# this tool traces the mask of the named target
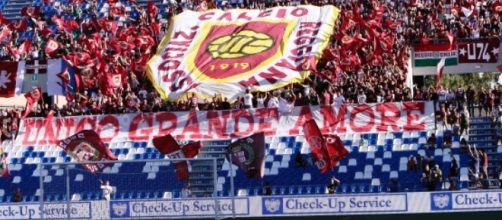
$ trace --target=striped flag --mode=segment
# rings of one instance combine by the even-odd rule
[[[437,65],[436,74],[436,81],[435,88],[438,89],[440,88],[442,75],[443,74],[443,70],[445,65],[446,58],[442,58],[438,63]]]
[[[455,45],[452,46],[449,42],[442,44],[435,44],[419,45],[415,46],[414,51],[414,63],[415,67],[432,67],[436,66],[441,59],[445,57],[445,66],[452,66],[458,64],[458,53]]]
[[[34,87],[40,87],[43,91],[47,91],[47,60],[28,60],[30,61],[26,61],[25,68],[26,69],[24,78],[23,87],[23,92],[27,92],[31,91]]]

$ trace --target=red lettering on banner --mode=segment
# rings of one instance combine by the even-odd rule
[[[368,105],[364,104],[362,104],[354,107],[350,115],[350,125],[351,129],[355,132],[370,132],[373,127],[374,127],[375,117],[372,107]],[[362,114],[365,113],[369,117],[368,120],[358,120],[357,117],[358,114]],[[364,122],[367,121],[367,124],[362,126],[356,125],[356,122]]]
[[[284,18],[286,14],[286,9],[284,8],[280,8],[277,12],[276,17],[279,18]]]
[[[291,63],[286,59],[281,59],[276,65],[280,67],[284,67],[288,69],[295,69],[296,67],[295,65]]]
[[[166,60],[167,59],[174,59],[183,57],[185,55],[182,53],[170,54],[172,52],[176,52],[173,50],[165,50],[162,54],[162,56],[161,54],[162,59]],[[184,49],[179,49],[182,50],[184,51]]]
[[[197,32],[196,31],[192,31],[188,34],[182,31],[176,31],[173,35],[173,40],[174,40],[180,37],[184,38],[184,40],[193,40]]]
[[[300,22],[300,29],[308,29],[306,28],[319,29],[321,27],[322,23],[320,22]]]
[[[167,71],[174,70],[178,68],[180,64],[180,61],[176,60],[165,60],[158,66],[159,70],[163,71]]]
[[[406,125],[404,125],[403,129],[408,131],[419,130],[424,130],[425,128],[425,123],[422,121],[420,121],[421,116],[423,116],[425,112],[425,103],[423,102],[403,102],[403,109],[406,113],[407,118],[407,122]],[[415,113],[413,112],[418,112],[419,114]]]
[[[272,84],[274,84],[279,80],[286,78],[287,76],[286,74],[278,70],[274,67],[273,66],[267,70],[271,73],[263,72],[259,73],[259,76],[262,77]]]
[[[313,118],[312,115],[311,111],[309,106],[302,106],[300,110],[300,113],[296,122],[293,128],[290,129],[289,134],[292,135],[296,135],[300,134],[299,130],[301,130],[298,128],[303,128],[303,126],[305,123]]]
[[[389,130],[388,130],[388,126],[391,126],[392,131],[399,131],[400,129],[398,125],[398,120],[400,119],[401,113],[400,109],[398,107],[395,103],[382,103],[377,105],[376,109],[381,115],[380,119],[380,123],[377,127],[378,132],[379,131],[391,131]]]
[[[320,110],[321,114],[323,117],[323,126],[321,129],[322,132],[329,132],[333,131],[339,133],[346,133],[347,129],[345,126],[345,116],[347,112],[347,108],[343,105],[338,108],[338,114],[335,115],[335,113],[332,106],[321,106]]]
[[[296,9],[295,7],[291,13],[293,16],[300,17],[306,15],[308,12],[309,11],[305,8],[300,7],[296,7]]]
[[[105,115],[98,123],[97,129],[96,131],[100,136],[102,141],[105,142],[109,142],[115,137],[119,134],[120,128],[120,126],[118,120],[115,116],[111,115]],[[107,137],[102,135],[101,134],[102,131],[106,129],[108,131],[110,126],[114,127],[113,128],[112,131],[114,132],[113,133]]]
[[[271,15],[272,10],[268,9],[266,10],[264,10],[259,13],[258,17],[267,17]]]
[[[198,139],[201,137],[200,133],[200,129],[198,123],[197,112],[193,111],[191,111],[188,113],[188,117],[187,122],[184,127],[182,134],[184,134],[186,138],[188,138],[187,133],[191,133],[193,134],[189,137],[191,138]]]
[[[41,120],[33,119],[25,119],[24,124],[24,126],[26,130],[23,137],[22,144],[25,146],[31,146],[36,144],[38,138],[38,134],[42,127],[42,122]],[[29,140],[30,137],[33,138],[33,141]]]
[[[94,130],[96,125],[96,117],[94,116],[85,116],[87,117],[83,117],[77,124],[75,132],[78,132],[82,130],[89,129]]]
[[[231,137],[234,138],[248,136],[253,134],[254,126],[254,119],[250,112],[246,110],[234,110],[236,111],[232,111],[232,113],[234,121],[234,133],[231,134]],[[249,125],[247,129],[242,131],[241,127],[245,124]],[[241,119],[241,118],[246,119],[248,123],[240,123]]]
[[[239,81],[239,84],[243,86],[244,87],[251,87],[256,85],[260,85],[259,84],[255,77],[253,76],[247,79],[248,80],[243,80]]]
[[[305,37],[299,36],[301,37],[296,38],[294,42],[297,45],[309,44],[313,44],[315,42],[315,38],[309,37]]]
[[[238,19],[242,19],[250,21],[248,20],[252,20],[252,18],[248,16],[246,12],[243,12],[239,14]]]
[[[216,135],[216,138],[225,138],[229,137],[229,135],[227,131],[228,119],[230,115],[230,111],[221,111],[221,117],[218,111],[209,111],[208,113],[207,111],[208,130],[208,134],[209,136],[214,138]]]
[[[209,20],[213,17],[215,13],[213,12],[208,12],[206,13],[205,13],[199,16],[199,19],[200,21]]]
[[[274,135],[276,130],[272,127],[272,123],[269,122],[273,120],[278,121],[279,116],[278,111],[276,108],[272,109],[264,108],[260,108],[262,109],[256,109],[255,111],[255,115],[258,119],[258,130],[264,132],[266,136],[267,135]]]
[[[298,31],[296,35],[296,36],[300,36],[304,35],[313,36],[318,34],[319,30],[320,29],[311,30],[313,29],[302,29]]]
[[[64,138],[70,136],[70,131],[74,124],[74,122],[73,118],[57,118],[55,121],[55,132],[51,122],[47,123],[44,121],[45,126],[44,127],[45,132],[44,136],[39,142],[39,144],[57,144],[59,141],[59,137],[60,137]],[[62,136],[61,131],[62,126],[66,128],[66,133]]]
[[[130,124],[129,131],[129,139],[133,141],[143,141],[148,139],[152,133],[153,131],[153,118],[152,114],[139,114],[135,116],[134,116]],[[147,125],[142,128],[138,128],[140,127],[139,125],[144,121]]]
[[[217,19],[221,21],[223,20],[230,21],[232,21],[232,14],[231,12],[227,12],[225,13]]]
[[[161,112],[156,114],[156,121],[158,122],[159,126],[158,135],[161,136],[162,136],[173,133],[176,130],[177,126],[177,118],[176,114],[169,112]],[[170,122],[170,126],[166,127],[165,128],[165,124],[166,122]]]

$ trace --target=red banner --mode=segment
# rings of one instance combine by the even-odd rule
[[[490,38],[488,39],[469,39],[459,40],[457,44],[458,46],[459,63],[497,63],[498,59],[499,51],[500,40],[497,38]]]
[[[177,139],[205,140],[239,138],[249,136],[255,133],[264,132],[266,136],[283,136],[302,135],[302,127],[305,122],[314,118],[323,134],[392,132],[405,131],[417,131],[434,129],[434,114],[432,102],[404,102],[402,103],[385,103],[335,107],[329,106],[295,107],[291,113],[283,114],[276,109],[266,109],[219,111],[164,112],[136,114],[108,115],[101,115],[55,118],[46,123],[45,118],[27,118],[22,120],[18,135],[15,141],[18,145],[31,146],[57,144],[59,139],[63,139],[81,130],[91,129],[97,132],[104,142],[147,141],[156,136],[171,134]]]

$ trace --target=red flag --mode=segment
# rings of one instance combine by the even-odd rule
[[[32,6],[29,6],[22,8],[21,13],[22,16],[34,17],[38,17],[40,14],[40,8],[38,7]]]
[[[341,160],[349,154],[349,152],[345,148],[343,143],[341,139],[336,135],[332,134],[329,134],[324,136],[324,137],[326,144],[327,151],[330,158],[330,163],[332,167],[332,168]]]
[[[35,105],[39,102],[42,96],[42,92],[40,87],[35,87],[33,90],[28,93],[25,94],[25,97],[27,101],[26,108],[23,114],[23,118],[27,117],[32,110]]]
[[[102,28],[103,29],[108,32],[110,32],[114,34],[115,35],[118,29],[118,21],[103,21],[104,25]]]
[[[70,32],[74,30],[79,30],[80,28],[79,24],[74,20],[73,19],[69,19],[65,21],[64,26],[67,31]]]
[[[2,152],[1,151],[2,155],[1,154],[2,159],[0,169],[1,177],[6,177],[10,176],[10,172],[8,168],[8,165],[6,157],[3,153],[3,150]]]
[[[453,49],[454,45],[454,36],[452,32],[450,31],[449,30],[446,34],[447,37],[449,41],[450,45],[450,50]]]
[[[257,133],[250,136],[239,139],[229,145],[227,149],[227,159],[237,166],[246,173],[247,177],[252,178],[260,178],[264,175],[263,171],[265,150],[265,139],[264,134],[262,131],[261,133]]]
[[[317,72],[317,64],[315,56],[306,56],[308,57],[304,57],[304,59],[300,66],[297,69],[297,70],[302,71],[308,71]]]
[[[311,151],[312,156],[314,159],[315,163],[319,169],[321,173],[325,173],[331,170],[331,166],[330,159],[326,146],[325,142],[321,133],[315,121],[312,119],[308,121],[303,125],[303,130],[306,141],[309,143]]]
[[[156,17],[158,13],[158,8],[153,1],[149,1],[147,5],[147,13],[148,15],[151,19]]]
[[[502,71],[502,64],[501,64],[497,66],[498,69],[501,73]]]
[[[169,134],[167,135],[154,137],[152,141],[153,144],[160,153],[166,155],[170,159],[180,159],[173,162],[175,165],[177,178],[180,180],[187,180],[189,175],[188,174],[188,162],[182,159],[195,157],[198,153],[201,146],[201,142],[190,143],[184,146],[185,147],[180,147],[174,138]]]
[[[4,26],[6,27],[3,27],[0,33],[0,41],[1,43],[4,39],[9,38],[10,38],[12,32],[10,28],[8,26]]]
[[[47,42],[45,50],[45,53],[48,55],[53,55],[59,48],[59,43],[56,41],[52,39],[49,39]]]
[[[15,23],[12,23],[11,25],[11,29],[14,29],[19,32],[23,32],[27,29],[28,25],[28,22],[25,20],[23,19]]]
[[[62,148],[65,152],[79,162],[88,161],[96,161],[113,160],[117,160],[117,158],[102,141],[99,135],[96,131],[92,130],[83,130],[63,140],[60,140],[58,146]],[[101,163],[85,164],[85,163],[81,165],[89,171],[93,173],[103,170],[108,164]]]
[[[18,79],[18,62],[0,62],[0,97],[11,97],[15,96],[16,93],[16,89],[20,91],[22,86],[22,82],[17,82],[17,80],[23,81],[21,80],[23,79]]]
[[[8,25],[11,23],[7,18],[6,19],[4,15],[3,17],[3,15],[0,11],[0,25]]]
[[[442,58],[438,63],[437,65],[436,76],[436,81],[435,88],[438,89],[440,88],[442,76],[446,58]]]
[[[122,6],[111,6],[109,11],[109,15],[112,17],[120,17],[125,15],[125,8]]]
[[[64,20],[54,15],[51,19],[57,26],[58,28],[58,30],[62,30],[66,31],[65,24]]]

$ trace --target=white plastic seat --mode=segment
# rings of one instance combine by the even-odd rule
[[[382,165],[382,172],[390,172],[390,165],[389,164],[386,164]]]
[[[147,178],[148,179],[153,179],[151,180],[156,179],[156,173],[150,172],[152,173],[148,173]]]
[[[363,172],[356,172],[354,178],[354,179],[359,180],[359,179],[363,179]]]
[[[339,166],[338,171],[340,173],[346,173],[347,171],[347,166]]]
[[[166,199],[172,199],[173,197],[173,196],[172,192],[168,191],[167,191],[163,193],[163,197],[161,198]]]
[[[364,169],[364,172],[372,172],[373,170],[373,166],[371,165],[366,165]]]
[[[348,166],[356,166],[357,164],[357,163],[356,159],[352,158],[350,160],[349,158]]]
[[[270,171],[270,175],[278,175],[278,171],[279,173],[278,168],[280,167],[275,167],[273,166]]]
[[[373,178],[371,181],[371,186],[380,186],[380,179],[376,178]]]
[[[389,151],[385,151],[387,152],[384,152],[383,158],[385,159],[389,159],[392,158],[392,153]]]
[[[376,147],[374,145],[370,145],[370,147],[369,145],[367,151],[370,152],[375,152],[376,151]]]
[[[376,158],[374,162],[374,165],[382,165],[383,163],[383,162],[382,158]]]
[[[418,140],[418,144],[426,144],[427,140],[425,137],[420,137]]]
[[[237,193],[237,196],[241,197],[248,196],[248,192],[247,189],[239,189]]]
[[[309,173],[304,173],[302,177],[302,181],[311,181],[311,174]]]
[[[82,174],[77,174],[75,177],[74,181],[77,182],[83,181],[84,178]]]
[[[374,159],[375,157],[375,153],[373,152],[368,152],[366,158],[367,159]]]
[[[391,171],[389,177],[390,178],[398,178],[398,172],[396,171]]]
[[[363,180],[364,179],[372,179],[372,172],[364,172]]]
[[[71,201],[80,201],[81,199],[81,197],[79,193],[74,193],[76,194],[72,194]]]
[[[443,154],[442,149],[438,148],[436,148],[434,152],[434,156],[436,157],[437,156],[442,156]]]

